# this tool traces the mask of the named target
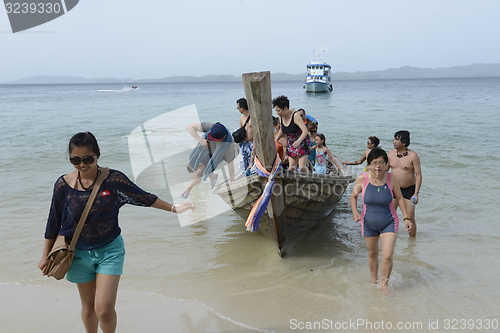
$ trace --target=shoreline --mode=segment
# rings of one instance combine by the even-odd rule
[[[161,295],[123,289],[119,289],[116,305],[118,319],[117,332],[129,333],[144,332],[219,332],[243,332],[254,331],[249,327],[237,324],[229,319],[225,319],[217,315],[204,304],[193,301],[188,301],[169,299]],[[26,332],[49,333],[56,331],[63,331],[68,333],[85,331],[80,316],[81,306],[77,288],[65,288],[23,285],[17,284],[0,284],[0,319],[2,332]]]

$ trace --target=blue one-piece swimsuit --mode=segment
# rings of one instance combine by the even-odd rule
[[[362,193],[363,207],[361,218],[363,236],[368,237],[374,237],[378,236],[382,233],[392,232],[397,233],[398,231],[399,219],[392,203],[393,196],[390,183],[390,173],[387,174],[387,182],[381,186],[377,186],[370,184],[366,172],[364,175],[364,184]]]

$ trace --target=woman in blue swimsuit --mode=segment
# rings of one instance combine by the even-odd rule
[[[398,216],[392,203],[393,194],[400,205],[404,218],[406,230],[410,231],[412,227],[412,222],[408,216],[404,205],[401,205],[404,201],[398,181],[392,174],[385,171],[388,161],[388,157],[386,153],[383,149],[376,147],[371,150],[367,158],[368,172],[359,175],[353,187],[350,202],[354,221],[361,222],[362,230],[362,234],[365,238],[366,243],[369,255],[368,260],[371,277],[371,283],[377,283],[378,279],[378,256],[379,252],[378,243],[380,237],[382,249],[382,258],[381,271],[382,281],[380,286],[383,292],[387,295],[391,295],[388,287],[388,283],[393,264],[393,253],[397,237],[399,221]],[[361,214],[357,211],[357,199],[360,193],[362,197],[363,207]]]

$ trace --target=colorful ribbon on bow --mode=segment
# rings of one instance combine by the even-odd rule
[[[247,231],[251,231],[256,232],[258,228],[260,220],[266,209],[270,200],[275,182],[275,176],[281,168],[282,164],[279,155],[277,155],[275,161],[272,171],[268,172],[264,166],[261,163],[258,158],[255,159],[255,163],[257,172],[260,176],[269,178],[262,194],[256,202],[253,207],[247,219],[245,226],[247,227]]]

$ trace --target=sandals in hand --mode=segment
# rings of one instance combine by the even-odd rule
[[[189,197],[190,193],[190,192],[183,191],[180,195],[181,198],[183,199],[187,199]]]

